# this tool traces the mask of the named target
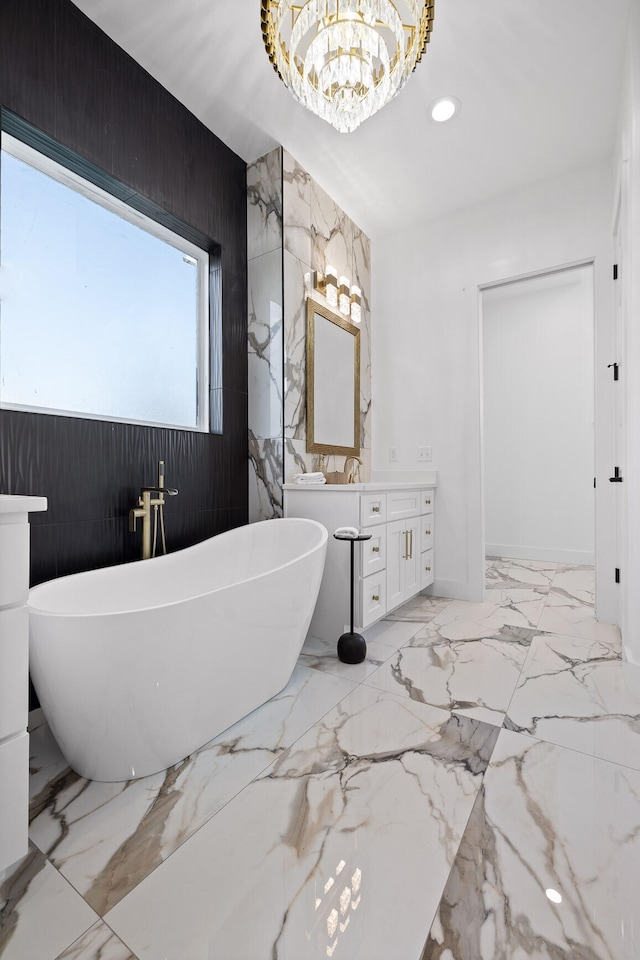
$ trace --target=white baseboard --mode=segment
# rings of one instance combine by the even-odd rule
[[[478,598],[471,595],[471,588],[469,583],[465,581],[455,581],[436,578],[433,584],[423,592],[423,594],[450,599],[477,602]]]
[[[485,556],[510,559],[533,560],[585,565],[595,565],[595,555],[593,551],[566,550],[555,548],[547,548],[486,543],[485,548]]]

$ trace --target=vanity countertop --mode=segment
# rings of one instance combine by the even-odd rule
[[[436,478],[426,479],[421,481],[401,482],[394,482],[372,481],[374,482],[336,484],[288,483],[284,484],[283,490],[309,490],[314,491],[324,490],[328,492],[350,491],[355,492],[366,492],[423,489],[434,489],[438,486]]]

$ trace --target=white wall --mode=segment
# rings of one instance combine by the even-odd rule
[[[480,421],[479,287],[589,259],[595,260],[596,368],[597,523],[596,532],[598,562],[613,568],[611,497],[606,477],[611,465],[611,389],[605,366],[611,360],[611,164],[604,158],[602,163],[579,170],[569,176],[542,182],[376,241],[373,245],[373,394],[375,401],[373,424],[374,470],[389,470],[388,447],[398,447],[397,470],[416,470],[416,444],[430,444],[433,448],[432,468],[439,470],[436,534],[436,594],[478,601],[484,591]],[[613,591],[604,586],[598,592],[598,613],[604,621],[611,617]]]
[[[482,293],[482,325],[485,516],[486,554],[495,556],[589,564],[594,564],[594,490],[593,267],[588,265],[485,289]]]

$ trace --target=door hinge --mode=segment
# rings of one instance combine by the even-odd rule
[[[618,264],[614,264],[613,267],[613,280],[617,280],[618,278]]]
[[[614,476],[609,478],[610,482],[614,482],[619,483],[623,482],[623,478],[620,474],[620,469],[617,465],[614,469]]]
[[[618,382],[619,378],[619,363],[615,362],[608,365],[607,368],[613,368],[613,380]]]
[[[620,568],[615,568],[615,583],[618,584],[620,583]]]

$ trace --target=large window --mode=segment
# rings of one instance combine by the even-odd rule
[[[208,342],[208,254],[15,138],[3,133],[0,167],[0,407],[207,430],[209,385]]]

